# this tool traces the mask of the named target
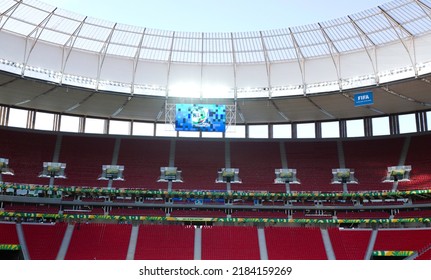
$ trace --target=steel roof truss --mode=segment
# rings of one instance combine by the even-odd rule
[[[415,45],[414,35],[409,31],[386,11],[381,6],[377,6],[388,21],[396,33],[399,40],[402,44],[406,51],[409,56],[410,61],[415,73],[416,78],[418,75],[418,73],[416,65],[416,59],[415,50],[414,43]],[[413,45],[413,55],[406,44],[405,40],[402,36],[402,32],[408,35],[408,38],[410,38]]]
[[[117,25],[117,23],[115,23],[110,32],[101,49],[99,52],[98,56],[98,60],[97,79],[96,90],[98,90],[100,82],[100,79],[101,71],[103,67],[104,61],[106,57],[107,51],[109,47],[110,43],[116,27]]]
[[[56,8],[48,14],[48,16],[43,19],[26,37],[25,46],[24,61],[24,65],[21,71],[21,75],[24,75],[25,69],[31,54],[36,44],[47,24],[53,15],[57,8]],[[34,33],[34,40],[29,49],[28,48],[29,41],[31,38]]]
[[[87,17],[85,17],[74,31],[69,38],[65,43],[63,46],[62,56],[61,71],[61,77],[60,84],[62,84],[62,82],[64,75],[65,68],[71,53],[74,47],[74,45],[82,28],[86,21]],[[69,49],[66,51],[67,47]]]
[[[9,8],[4,12],[0,14],[0,24],[3,18],[7,14],[9,14],[6,18],[2,25],[0,27],[0,31],[2,30],[4,26],[7,22],[8,20],[13,14],[17,9],[19,6],[23,1],[24,0],[21,0],[19,1]]]

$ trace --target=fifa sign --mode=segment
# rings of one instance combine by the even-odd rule
[[[374,103],[373,94],[373,92],[362,92],[364,93],[359,93],[354,95],[354,103],[355,107],[359,106],[370,105]]]

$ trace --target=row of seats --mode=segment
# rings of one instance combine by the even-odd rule
[[[284,192],[287,188],[282,184],[274,184],[274,169],[281,168],[284,161],[288,167],[297,169],[297,176],[302,184],[290,184],[291,191],[343,191],[342,184],[330,184],[332,176],[331,169],[340,167],[338,149],[342,148],[346,167],[355,169],[355,174],[360,184],[348,184],[349,191],[392,190],[392,183],[382,183],[388,166],[398,165],[406,137],[384,139],[331,141],[290,141],[280,142],[276,141],[204,140],[187,140],[114,138],[106,136],[59,135],[48,133],[0,129],[0,144],[3,148],[0,157],[9,158],[11,168],[15,169],[15,177],[5,176],[5,180],[18,183],[39,184],[48,184],[48,179],[37,177],[42,168],[42,163],[53,161],[56,143],[60,145],[58,151],[58,161],[66,163],[67,179],[56,179],[54,184],[68,186],[83,186],[106,187],[108,183],[96,180],[101,173],[101,166],[112,162],[115,147],[119,144],[119,150],[117,163],[125,166],[125,181],[113,181],[113,188],[125,188],[167,189],[167,183],[156,183],[157,179],[160,174],[160,167],[167,166],[171,163],[181,168],[184,182],[172,184],[174,189],[202,190],[211,190],[226,189],[226,184],[215,184],[216,171],[226,165],[226,146],[229,145],[231,167],[240,168],[240,177],[244,183],[231,185],[232,190],[265,190],[273,192]],[[430,188],[431,184],[430,163],[426,156],[431,150],[429,143],[431,135],[412,136],[405,163],[413,167],[411,182],[400,182],[397,186],[401,190]],[[175,144],[174,154],[170,156],[171,144]]]
[[[359,210],[355,211],[347,210],[336,210],[336,212],[328,211],[318,214],[300,210],[293,210],[292,219],[333,219],[335,215],[339,219],[389,219],[392,212],[383,210],[373,210]],[[114,207],[106,211],[101,207],[82,207],[79,209],[73,209],[68,206],[62,211],[67,214],[79,213],[93,215],[103,215],[107,214],[117,216],[117,215],[130,216],[158,216],[162,217],[167,216],[163,208],[143,208],[121,207]],[[287,219],[288,215],[282,210],[270,210],[266,209],[256,210],[234,210],[230,213],[232,218],[274,218]],[[7,203],[3,205],[5,211],[14,212],[40,213],[49,214],[58,214],[60,209],[59,206],[47,205],[37,205],[11,204]],[[226,218],[227,214],[223,210],[201,209],[174,209],[170,213],[170,217],[198,217],[221,218]],[[402,209],[393,215],[394,218],[422,218],[431,217],[431,210],[425,209],[408,209],[406,210]]]
[[[77,223],[73,227],[72,235],[65,259],[71,260],[78,259],[82,260],[91,259],[126,259],[133,225],[122,224]],[[181,260],[190,260],[194,258],[195,227],[191,226],[146,224],[138,226],[136,247],[134,259],[139,260],[162,259]],[[237,260],[260,259],[258,228],[251,226],[202,226],[201,257],[205,260]],[[272,260],[302,259],[307,260],[322,260],[327,258],[321,230],[317,227],[284,227],[268,226],[263,228],[266,243],[268,258]],[[59,251],[67,226],[64,222],[54,224],[23,224],[23,230],[31,259],[55,259]],[[426,252],[431,245],[431,230],[424,228],[414,229],[378,229],[373,250],[384,251],[411,251]],[[336,259],[343,260],[360,260],[365,258],[366,252],[371,236],[372,229],[347,229],[331,227],[328,231],[329,236]],[[15,223],[0,223],[0,244],[19,244]],[[426,259],[429,253],[420,255],[420,259]]]
[[[347,210],[337,210],[334,212],[328,210],[324,213],[317,214],[295,209],[291,217],[294,219],[333,219],[335,215],[339,219],[386,219],[390,218],[390,211],[380,210],[379,209],[373,210],[359,210],[355,211]],[[63,214],[72,214],[76,213],[93,215],[134,216],[154,216],[165,217],[166,214],[163,208],[143,208],[121,207],[114,207],[106,211],[101,207],[83,207],[76,209],[66,206],[63,210]],[[234,210],[230,213],[232,218],[274,218],[287,219],[288,215],[282,210],[270,210],[266,209],[256,210]],[[9,212],[22,212],[31,213],[58,214],[60,210],[59,206],[48,205],[38,206],[30,204],[30,205],[13,204],[5,203],[3,210]],[[173,209],[170,214],[171,217],[198,217],[221,218],[228,217],[224,210],[200,209]],[[402,209],[392,215],[395,219],[402,218],[431,218],[431,210],[425,209]]]

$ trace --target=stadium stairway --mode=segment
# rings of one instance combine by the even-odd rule
[[[417,252],[410,257],[406,258],[406,260],[414,259],[423,260],[429,260],[431,255],[431,243],[430,245],[419,252]]]
[[[202,258],[202,229],[200,228],[195,228],[194,237],[194,260],[201,260]]]
[[[225,168],[231,168],[231,158],[230,147],[230,143],[231,142],[227,141],[225,143]],[[227,191],[231,191],[231,184],[229,181],[226,185],[226,187]]]
[[[405,165],[405,164],[409,149],[411,140],[411,136],[410,138],[409,136],[405,138],[404,143],[402,148],[398,165],[401,166]],[[393,185],[392,191],[397,191],[398,185],[398,181],[395,181]]]
[[[283,169],[287,169],[288,167],[288,165],[286,153],[285,144],[284,142],[280,142],[280,154],[282,166]]]
[[[171,140],[170,142],[170,146],[169,163],[169,167],[175,167],[175,158],[176,142],[175,140]],[[169,181],[168,184],[168,191],[172,191],[172,181]]]
[[[337,143],[337,150],[339,165],[340,168],[346,168],[344,152],[343,145],[342,141],[338,140]],[[347,183],[343,183],[343,192],[348,192]]]
[[[22,225],[21,223],[16,223],[16,228],[19,241],[23,255],[24,260],[30,260],[30,257],[28,248],[26,244],[25,237],[23,232]]]
[[[286,153],[285,142],[280,142],[280,156],[283,170],[288,168],[288,165]],[[290,193],[290,185],[287,181],[286,186],[286,192],[289,193]]]
[[[405,164],[406,160],[410,145],[411,139],[410,135],[404,138],[406,139],[405,140],[401,151],[400,158],[398,164],[400,166]]]
[[[373,251],[376,239],[377,239],[377,233],[378,233],[377,229],[373,229],[367,249],[364,260],[370,260],[372,256]]]
[[[259,228],[257,229],[258,233],[258,239],[260,255],[260,259],[263,260],[268,260],[268,256],[266,244],[266,240],[265,235],[264,228]]]
[[[68,249],[69,247],[70,241],[72,237],[72,235],[74,231],[74,224],[68,224],[64,237],[59,250],[56,260],[64,260]]]
[[[61,149],[62,137],[61,133],[60,135],[59,133],[56,138],[56,140],[54,152],[52,162],[59,162],[59,157]],[[55,179],[53,177],[51,178],[49,183],[51,186],[55,184],[54,183]]]
[[[121,138],[117,137],[115,140],[114,148],[113,153],[111,164],[112,165],[117,165],[118,161],[119,152],[121,143]],[[108,182],[108,188],[112,188],[113,182],[113,181],[111,178]]]
[[[410,256],[406,257],[404,260],[413,260],[417,258],[418,256],[419,258],[419,254],[420,253],[416,252]],[[425,253],[424,251],[422,254]]]
[[[329,235],[328,230],[326,229],[321,228],[321,233],[324,245],[328,260],[334,260],[336,259],[334,251],[332,245]]]
[[[342,168],[346,168],[345,164],[345,160],[344,153],[343,145],[342,141],[338,140],[337,143],[337,150],[339,163],[339,167]]]
[[[126,260],[133,260],[134,258],[138,236],[139,229],[139,225],[134,225],[132,228],[130,237],[128,249],[127,253]]]

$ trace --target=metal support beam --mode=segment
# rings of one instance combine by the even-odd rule
[[[386,87],[381,87],[381,89],[388,93],[405,100],[411,102],[418,104],[422,106],[429,107],[431,106],[431,103],[423,102],[413,98],[409,97],[406,96],[396,92],[390,89],[389,86],[384,86]]]
[[[232,56],[232,60],[234,79],[234,99],[236,103],[237,97],[237,65],[236,54],[235,50],[234,37],[233,33],[231,33],[231,38]]]
[[[16,11],[20,4],[22,4],[23,0],[19,0],[21,1],[18,1],[4,12],[1,14],[0,15],[0,24],[1,22],[3,17],[7,14],[9,14],[7,18],[6,16],[6,19],[0,27],[0,31],[2,30],[4,26],[12,15]]]
[[[306,95],[306,87],[307,89],[305,78],[305,57],[302,52],[291,28],[289,28],[290,35],[295,49],[297,61],[300,69],[303,87],[303,94]]]
[[[431,7],[427,5],[420,0],[415,0],[416,3],[429,18],[431,21]]]
[[[262,31],[260,31],[260,38],[264,54],[266,70],[267,78],[268,92],[268,96],[270,100],[272,96],[272,92],[271,73],[271,66],[267,48],[265,43]]]
[[[408,55],[413,69],[414,69],[415,77],[417,77],[418,73],[416,65],[416,61],[415,44],[414,35],[395,19],[385,10],[380,6],[378,6],[378,7],[382,13],[391,25],[399,40],[402,44],[406,51]],[[408,35],[406,36],[411,40],[413,47],[413,55],[410,50],[406,44],[404,37],[399,33],[403,33]]]
[[[204,98],[203,97],[203,77],[204,55],[204,34],[202,31],[201,36],[201,53],[200,76],[200,93],[199,91],[200,99]]]
[[[366,52],[372,66],[376,84],[379,84],[379,80],[377,64],[376,51],[376,45],[368,35],[359,26],[351,17],[352,16],[348,16],[350,22],[356,31],[358,35],[361,40],[363,47]],[[374,54],[373,56],[370,51],[369,48],[370,47],[366,42],[370,44],[374,51]],[[374,61],[372,57],[373,57],[374,56]]]
[[[173,32],[172,35],[172,39],[169,52],[168,61],[167,60],[168,65],[167,74],[166,91],[165,98],[167,99],[169,96],[170,78],[171,67],[172,61],[172,56],[174,43],[175,37],[175,32]]]
[[[100,77],[104,62],[106,57],[107,51],[113,35],[114,34],[117,23],[115,23],[110,32],[101,49],[99,52],[98,57],[98,67],[97,71],[96,88],[96,92],[99,88],[100,82]]]
[[[143,46],[143,41],[146,34],[146,28],[145,28],[142,33],[140,40],[137,47],[133,61],[133,72],[131,86],[131,91],[132,95],[134,94],[135,90],[135,84],[137,68],[140,56],[141,51]]]
[[[339,83],[339,88],[341,91],[342,87],[341,80],[340,53],[333,41],[329,36],[321,24],[322,23],[318,23],[320,30],[324,37],[334,65],[336,71],[338,83]]]
[[[63,46],[62,50],[62,55],[61,74],[61,78],[59,83],[62,84],[65,68],[70,56],[72,50],[80,32],[87,18],[88,17],[85,17],[74,31],[69,38],[65,43]],[[67,47],[69,49],[66,51]]]
[[[53,91],[58,87],[56,86],[54,86],[49,89],[34,97],[30,99],[26,99],[26,100],[13,104],[16,106],[20,106],[24,104],[28,103],[35,100],[40,97],[45,95]]]
[[[53,15],[57,8],[56,8],[47,15],[30,33],[26,36],[25,47],[23,67],[21,70],[21,75],[24,76],[25,69],[27,65],[28,61],[33,50],[47,24]],[[29,41],[32,37],[33,33],[34,35],[34,40],[29,49],[28,48]]]

